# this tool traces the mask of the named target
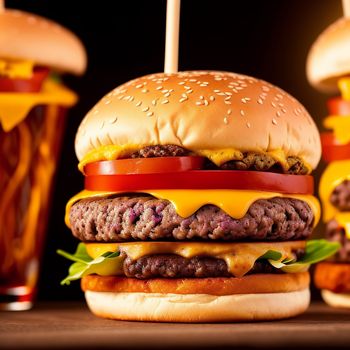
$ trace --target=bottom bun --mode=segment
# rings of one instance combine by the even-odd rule
[[[322,290],[321,293],[323,300],[329,305],[333,307],[340,308],[350,308],[350,293],[333,293],[332,291],[326,290]]]
[[[297,291],[280,293],[240,294],[219,296],[204,294],[190,294],[186,295],[176,294],[148,293],[123,293],[86,291],[85,295],[88,306],[95,315],[105,318],[122,320],[168,322],[222,322],[237,321],[270,320],[292,317],[304,312],[308,307],[310,300],[310,293],[308,288]]]

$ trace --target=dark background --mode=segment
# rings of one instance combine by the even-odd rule
[[[69,263],[54,252],[59,247],[73,252],[77,243],[63,221],[65,204],[68,199],[83,188],[83,178],[77,169],[77,161],[74,151],[74,136],[80,122],[89,109],[107,92],[126,81],[145,74],[163,71],[166,0],[95,1],[71,0],[6,0],[6,6],[32,12],[54,20],[75,32],[85,44],[89,59],[88,70],[82,78],[64,76],[65,83],[80,95],[80,101],[70,112],[56,183],[40,282],[39,299],[73,299],[83,297],[77,282],[68,287],[61,287],[58,282],[65,276]],[[317,92],[308,85],[305,74],[305,62],[309,48],[318,35],[331,23],[341,16],[341,1],[327,0],[267,0],[263,1],[197,0],[182,0],[179,70],[206,69],[232,71],[254,76],[266,80],[283,88],[302,102],[321,127],[321,120],[327,113],[324,103],[328,97]],[[321,165],[315,176],[320,174]]]

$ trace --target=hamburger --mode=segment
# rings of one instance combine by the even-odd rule
[[[74,262],[63,284],[79,278],[89,307],[96,316],[125,320],[181,322],[204,322],[278,319],[297,315],[307,308],[310,300],[308,267],[312,263],[323,259],[333,253],[336,245],[325,241],[306,241],[319,219],[320,212],[319,203],[313,195],[313,178],[309,175],[319,161],[321,149],[318,131],[312,119],[300,103],[284,91],[266,82],[240,74],[211,71],[195,71],[170,74],[159,73],[138,78],[116,88],[100,100],[83,119],[76,136],[75,147],[80,169],[85,176],[85,189],[68,201],[65,220],[75,236],[81,241],[75,254],[58,252]]]
[[[23,310],[31,308],[35,294],[45,236],[55,172],[59,157],[67,110],[77,102],[77,95],[62,83],[60,76],[64,73],[82,74],[86,67],[86,52],[81,42],[71,31],[48,19],[22,11],[3,8],[3,1],[0,0],[0,191],[1,195],[0,208],[0,310]]]
[[[326,29],[319,37],[311,48],[308,59],[307,68],[309,81],[320,91],[336,93],[341,95],[329,99],[327,104],[329,115],[324,120],[324,126],[328,131],[321,134],[323,157],[328,164],[322,176],[319,189],[323,207],[323,220],[326,224],[325,235],[328,240],[339,243],[342,247],[335,256],[329,261],[318,264],[315,273],[315,285],[320,288],[324,300],[332,306],[341,307],[350,307],[350,164],[350,58],[350,20],[346,18],[341,18]]]

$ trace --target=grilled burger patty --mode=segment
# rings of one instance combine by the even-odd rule
[[[344,181],[334,188],[334,189],[330,197],[330,201],[338,210],[343,211],[350,211],[350,181],[348,180],[344,180]]]
[[[129,256],[124,261],[123,268],[125,276],[139,279],[160,278],[196,278],[219,277],[233,277],[228,270],[226,262],[221,259],[201,256],[197,256],[192,258],[186,258],[172,254],[163,254],[159,255],[146,256],[133,261]],[[267,273],[282,273],[280,270],[275,268],[265,260],[257,260],[248,274]],[[301,258],[304,254],[304,250],[300,249],[293,252],[296,258]]]
[[[347,237],[345,231],[342,227],[340,227],[337,221],[333,219],[327,223],[325,235],[327,239],[331,241],[338,242],[342,245],[341,246],[340,250],[332,257],[332,260],[340,262],[346,262],[350,263],[350,241]]]
[[[215,169],[215,168],[227,170],[248,170],[265,171],[281,173],[285,172],[289,174],[303,175],[308,173],[308,169],[300,158],[296,157],[287,157],[288,170],[284,171],[281,165],[273,158],[267,154],[251,152],[245,152],[240,160],[231,160],[221,165],[219,168],[207,158],[204,167],[206,169]],[[130,155],[131,158],[145,158],[162,157],[183,156],[194,155],[196,154],[182,147],[175,145],[157,145],[153,146],[147,146],[135,152]]]
[[[74,236],[85,242],[117,242],[137,240],[211,240],[234,241],[242,240],[255,241],[275,241],[302,240],[308,238],[312,232],[314,217],[312,210],[306,202],[300,200],[288,198],[275,198],[258,200],[252,204],[244,217],[240,219],[233,219],[222,210],[214,205],[206,205],[202,207],[189,217],[183,218],[177,214],[173,205],[167,200],[146,196],[120,197],[116,196],[108,198],[92,198],[80,200],[71,207],[70,214],[71,228]]]

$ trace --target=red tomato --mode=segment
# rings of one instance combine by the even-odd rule
[[[109,161],[101,161],[88,164],[83,168],[86,175],[102,175],[125,174],[159,173],[176,172],[200,169],[203,167],[204,160],[205,158],[197,156],[186,156],[182,157],[170,157],[148,158],[121,159]]]
[[[337,160],[350,159],[350,143],[346,144],[340,144],[335,137],[334,133],[332,132],[323,132],[325,133],[321,133],[322,151],[322,156],[325,161],[328,162],[336,161]]]
[[[330,114],[332,115],[349,116],[350,114],[350,101],[349,101],[342,99],[339,95],[339,97],[330,98],[327,102],[328,109]]]
[[[35,67],[32,78],[28,79],[13,79],[5,77],[0,77],[0,92],[23,92],[21,93],[40,92],[42,84],[44,80],[49,74],[49,69],[42,67]]]
[[[192,171],[172,172],[157,174],[137,174],[89,175],[85,177],[85,189],[95,191],[136,191],[151,189],[232,189],[268,191],[293,194],[313,194],[313,177],[306,175],[290,175],[266,172],[248,171],[222,170],[190,170]]]

